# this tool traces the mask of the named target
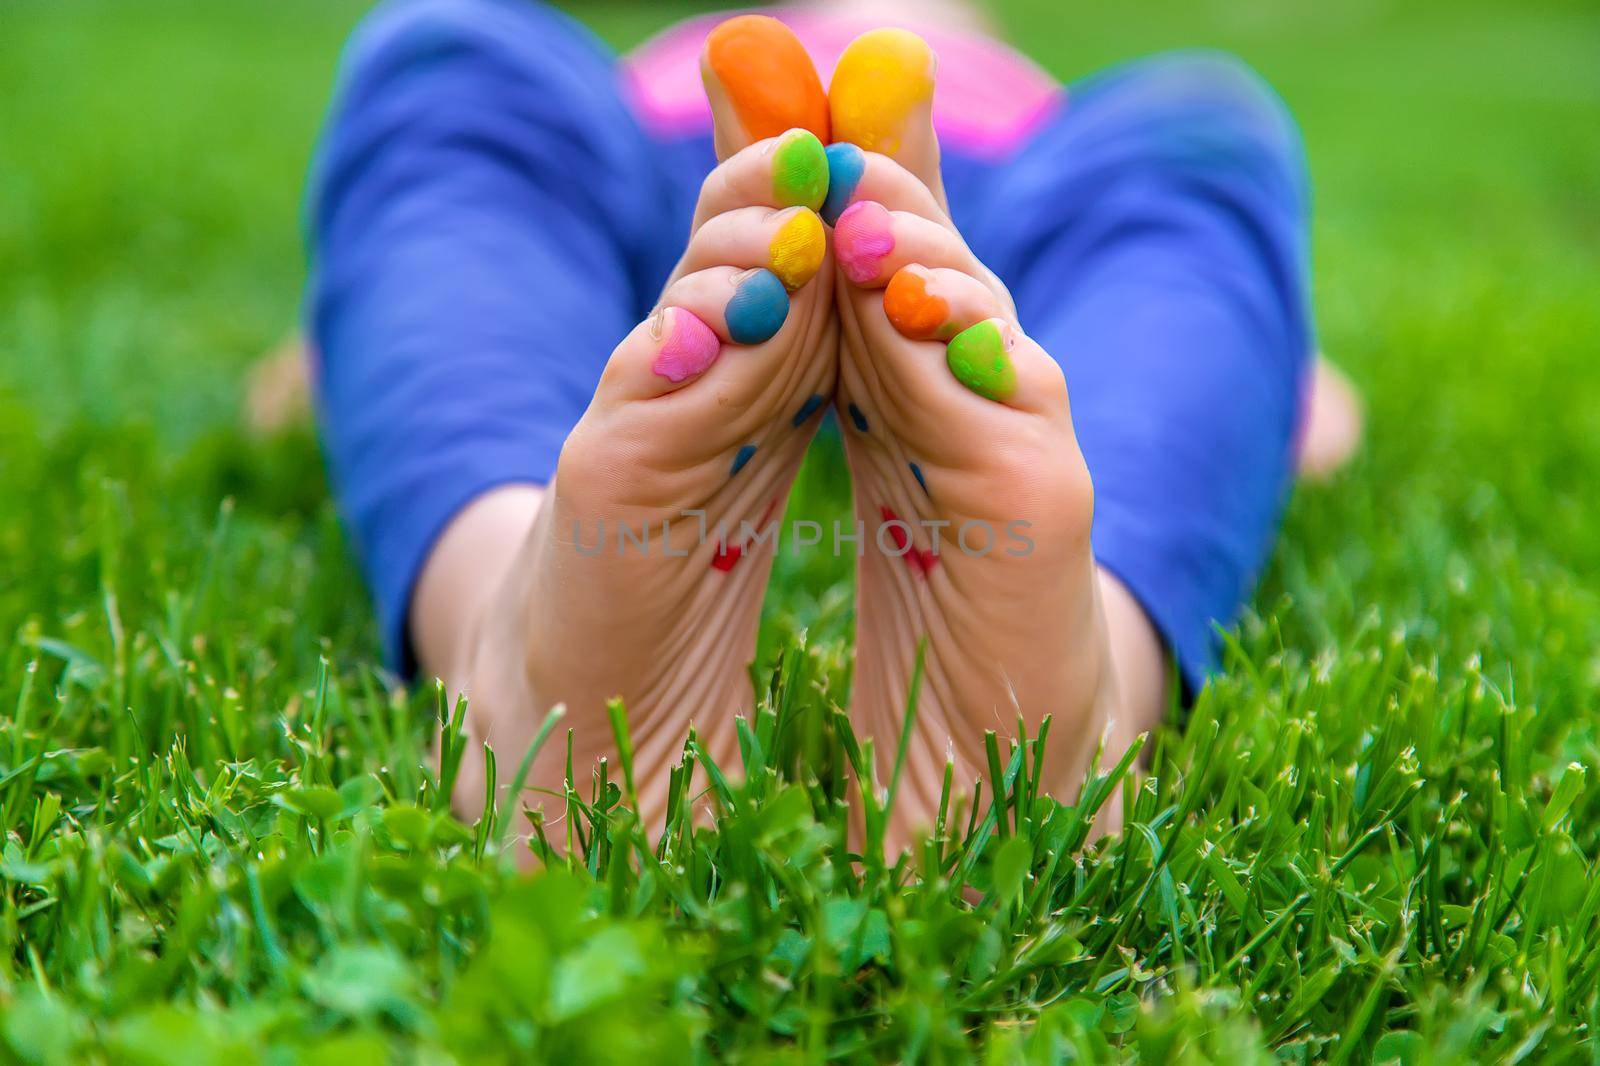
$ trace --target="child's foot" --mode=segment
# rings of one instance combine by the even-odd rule
[[[717,33],[707,48],[706,74],[715,104],[719,144],[729,155],[704,183],[689,244],[654,313],[616,347],[585,416],[565,443],[555,475],[508,581],[488,611],[468,680],[472,734],[497,749],[503,786],[549,707],[564,702],[568,716],[532,766],[529,789],[558,790],[562,787],[566,728],[574,730],[574,786],[585,798],[597,757],[612,755],[612,780],[621,782],[605,708],[608,698],[626,701],[643,817],[660,820],[668,773],[692,721],[703,744],[725,765],[735,762],[734,716],[753,704],[748,669],[775,539],[757,537],[779,519],[791,482],[835,385],[837,324],[820,208],[826,192],[827,166],[820,140],[803,128],[756,141],[748,116],[784,121],[782,109],[756,108],[720,75]],[[767,94],[825,118],[820,86],[808,62],[804,68],[768,63]],[[735,21],[746,62],[794,41],[777,22],[743,19]],[[524,801],[558,817],[561,804],[531,793]],[[468,804],[482,796],[482,779],[460,786]]]
[[[948,754],[954,755],[958,789],[986,776],[984,731],[1014,737],[1019,713],[1033,736],[1046,714],[1054,716],[1046,771],[1058,797],[1068,800],[1102,727],[1110,683],[1105,630],[1090,542],[1092,487],[1074,433],[1059,365],[1020,330],[1008,292],[967,247],[940,202],[937,147],[929,118],[934,58],[920,39],[903,31],[873,31],[850,45],[830,86],[834,134],[896,156],[832,145],[833,184],[824,214],[833,223],[841,336],[838,401],[865,544],[858,571],[857,648],[852,714],[876,740],[881,778],[892,765],[918,642],[928,640],[918,719],[897,803],[897,838],[932,819]]]

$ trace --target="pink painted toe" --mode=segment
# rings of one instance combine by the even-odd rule
[[[681,382],[706,370],[718,357],[721,343],[713,330],[694,314],[681,308],[669,307],[663,313],[663,339],[652,366],[654,373],[674,383]]]
[[[861,201],[850,206],[840,215],[835,226],[834,242],[835,254],[841,269],[849,280],[857,284],[866,284],[877,278],[881,261],[895,248],[892,232],[892,217],[886,208],[874,201]]]

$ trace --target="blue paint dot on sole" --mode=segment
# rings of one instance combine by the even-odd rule
[[[823,396],[814,394],[805,401],[792,420],[793,426],[799,427],[824,404],[825,400]]]
[[[753,444],[746,444],[740,448],[733,459],[729,475],[731,477],[735,476],[749,461],[757,451],[757,446]]]
[[[923,473],[918,464],[911,461],[908,465],[915,478],[925,493],[929,492],[927,484]]]
[[[857,405],[852,403],[848,405],[848,413],[856,429],[863,434],[869,432],[869,424],[867,418]]]

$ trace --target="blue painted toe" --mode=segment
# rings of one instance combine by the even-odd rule
[[[853,144],[841,142],[827,146],[825,151],[829,167],[829,189],[820,212],[824,221],[831,226],[835,224],[839,216],[848,206],[864,171],[865,158],[861,149]]]
[[[739,285],[724,311],[730,338],[737,344],[746,345],[760,344],[772,338],[782,327],[789,311],[789,296],[783,285],[772,272],[763,269],[755,272]]]

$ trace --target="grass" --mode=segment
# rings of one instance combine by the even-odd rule
[[[980,805],[898,864],[847,861],[839,796],[862,755],[837,709],[850,672],[848,579],[833,560],[784,561],[764,621],[760,709],[747,725],[744,787],[728,788],[690,745],[678,791],[712,788],[724,812],[713,826],[645,841],[627,813],[627,767],[574,773],[575,857],[527,881],[508,871],[509,809],[459,822],[443,802],[453,761],[471,758],[432,689],[404,690],[378,668],[374,630],[306,433],[256,441],[236,429],[243,369],[293,321],[300,282],[299,187],[342,37],[359,13],[351,4],[7,2],[0,19],[0,634],[0,1055],[26,1062],[319,1062],[712,1059],[1560,1061],[1600,1057],[1600,792],[1596,763],[1600,644],[1600,251],[1600,20],[1589,6],[1158,4],[1063,11],[1054,0],[1010,0],[1000,16],[1063,77],[1148,49],[1197,42],[1237,49],[1276,83],[1303,122],[1317,191],[1316,284],[1321,337],[1370,398],[1371,443],[1349,473],[1296,494],[1278,554],[1235,637],[1227,669],[1176,727],[1151,738],[1152,768],[1123,793],[1130,830],[1086,847],[1085,822],[1124,768],[1108,768],[1074,809],[1034,795],[1031,748],[1000,741]],[[807,469],[796,506],[825,515],[844,506],[838,452],[822,449]],[[601,31],[625,44],[688,8],[658,3],[599,5]],[[450,756],[440,774],[425,755],[441,732]]]

